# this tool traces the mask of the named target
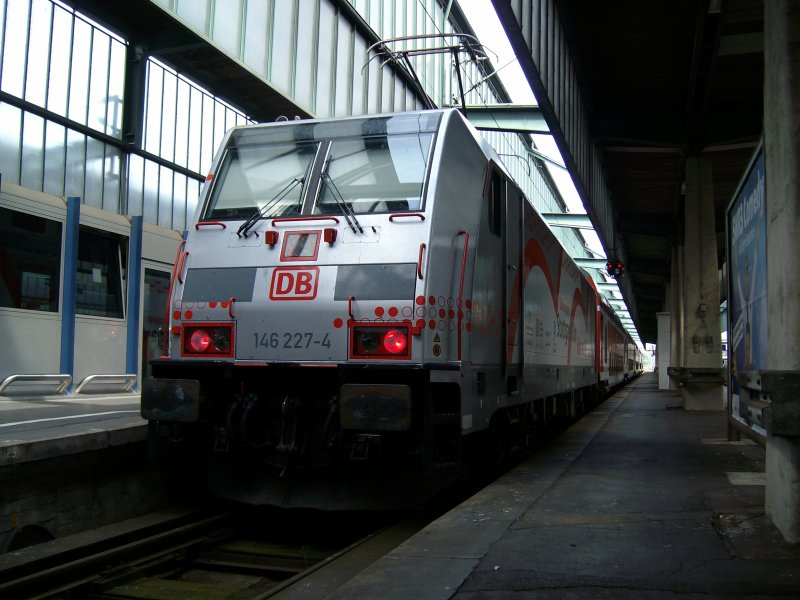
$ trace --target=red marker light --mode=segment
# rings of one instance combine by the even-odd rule
[[[404,352],[407,346],[407,336],[401,331],[394,329],[386,333],[383,342],[384,347],[390,354],[400,354]]]
[[[205,352],[211,343],[211,337],[204,329],[198,329],[193,332],[190,338],[190,347],[193,352]]]

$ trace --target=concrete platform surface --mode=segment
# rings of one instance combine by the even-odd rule
[[[145,440],[147,436],[147,422],[140,417],[139,394],[85,395],[78,397],[50,397],[39,399],[25,399],[0,397],[0,467],[4,466],[100,449]]]
[[[790,547],[764,515],[764,449],[750,441],[729,442],[724,412],[684,412],[679,394],[657,390],[657,376],[649,372],[628,385],[535,455],[426,528],[327,597],[331,599],[449,599],[467,600],[568,599],[619,599],[800,598],[800,547]]]

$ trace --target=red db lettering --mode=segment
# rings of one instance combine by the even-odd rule
[[[270,300],[313,300],[316,296],[319,271],[318,267],[276,267],[273,272],[270,289]]]
[[[310,273],[302,271],[297,273],[297,277],[295,289],[298,295],[306,295],[310,292],[312,287],[311,283],[312,279],[312,275]]]

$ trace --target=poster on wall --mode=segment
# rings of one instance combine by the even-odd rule
[[[756,421],[748,407],[748,393],[740,387],[741,375],[749,371],[757,371],[766,368],[768,335],[767,288],[765,159],[762,145],[759,145],[745,176],[727,210],[728,252],[728,313],[729,317],[728,340],[730,375],[730,412],[732,418],[764,436],[765,431]]]

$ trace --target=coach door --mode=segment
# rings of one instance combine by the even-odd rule
[[[519,383],[522,325],[523,308],[522,301],[521,256],[522,203],[524,200],[516,186],[505,180],[506,190],[504,208],[504,256],[505,300],[504,305],[506,309],[504,335],[504,374],[508,379],[508,392],[515,392]]]

